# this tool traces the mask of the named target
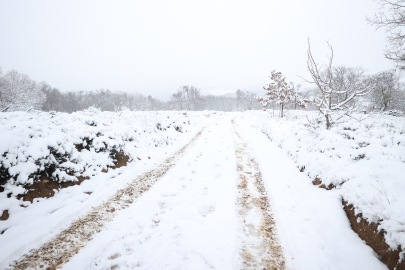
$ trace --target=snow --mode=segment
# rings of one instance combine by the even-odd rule
[[[292,111],[287,118],[271,117],[269,112],[261,112],[248,112],[243,115],[244,121],[266,135],[273,143],[281,148],[283,152],[288,154],[296,167],[301,168],[305,166],[305,174],[309,176],[312,181],[319,177],[327,187],[330,183],[337,187],[336,193],[355,207],[356,214],[361,213],[368,222],[380,222],[379,228],[387,232],[385,239],[391,248],[395,249],[400,245],[405,246],[405,235],[404,231],[405,219],[405,184],[404,180],[405,170],[405,118],[378,114],[370,115],[353,115],[357,119],[349,118],[328,130],[321,126],[314,126],[315,112]]]
[[[79,166],[75,171],[86,170],[82,175],[91,177],[80,185],[58,190],[52,198],[36,198],[33,203],[17,200],[15,195],[25,193],[26,189],[16,183],[30,183],[27,178],[9,182],[4,186],[5,191],[0,193],[0,213],[7,209],[11,216],[5,221],[0,221],[0,242],[8,245],[0,245],[0,269],[57,234],[79,216],[83,214],[122,187],[136,176],[147,170],[162,159],[168,156],[209,122],[218,117],[222,113],[210,112],[154,112],[124,112],[114,113],[89,110],[68,115],[64,113],[50,114],[41,112],[27,113],[1,113],[0,118],[0,148],[3,152],[0,159],[3,164],[9,164],[10,174],[28,175],[45,165],[53,162],[49,151],[36,152],[35,149],[47,149],[51,145],[60,153],[69,153],[70,163],[68,161],[59,168]],[[128,165],[102,174],[100,170],[113,163],[108,152],[96,152],[96,144],[88,150],[77,151],[74,145],[86,138],[98,138],[105,142],[110,138],[108,147],[118,146],[134,160]],[[88,126],[88,121],[97,122],[97,126]],[[66,172],[59,170],[54,173],[61,176]],[[70,175],[65,175],[60,181],[69,180]],[[157,122],[167,129],[157,129]],[[175,131],[174,126],[181,128],[182,132]],[[96,133],[102,133],[105,135],[97,137]],[[12,192],[11,198],[6,196]],[[132,141],[125,140],[133,137]],[[89,196],[86,192],[92,192]]]
[[[327,191],[313,186],[309,178],[299,172],[295,164],[286,154],[283,149],[278,148],[276,144],[269,141],[267,137],[258,130],[250,128],[245,121],[239,121],[240,128],[238,130],[242,137],[246,137],[258,161],[272,206],[288,266],[293,269],[387,269],[385,265],[378,260],[371,249],[351,230],[349,222],[343,210],[339,192],[334,191]]]
[[[12,113],[1,113],[0,118],[0,154],[0,165],[16,180],[13,184],[28,184],[33,182],[35,175],[42,169],[53,165],[60,169],[52,174],[59,182],[74,181],[77,175],[90,176],[114,164],[109,152],[114,150],[123,152],[133,158],[140,157],[139,148],[161,147],[178,141],[181,136],[177,133],[184,133],[198,125],[207,117],[216,113],[208,113],[199,114],[192,112],[153,112],[155,113],[125,111],[117,113],[105,112],[92,108],[83,112],[77,112],[72,114],[60,113],[47,113],[43,112],[27,113],[16,112]],[[76,146],[81,144],[85,149],[78,151]]]
[[[116,268],[125,269],[135,268],[140,269],[235,269],[239,268],[237,226],[237,216],[235,208],[236,194],[236,177],[233,141],[229,139],[231,135],[230,123],[229,119],[219,120],[206,129],[196,144],[189,149],[184,157],[180,159],[175,167],[135,203],[127,209],[122,211],[108,226],[104,231],[96,235],[92,241],[68,263],[62,269],[112,269]]]
[[[380,227],[388,232],[386,238],[390,246],[404,245],[404,193],[405,127],[403,118],[384,115],[373,115],[362,121],[348,120],[329,130],[317,126],[312,112],[287,112],[288,118],[281,119],[260,111],[240,113],[191,112],[102,112],[92,109],[88,111],[68,114],[33,112],[29,113],[6,113],[0,115],[0,162],[16,180],[4,185],[5,191],[0,193],[0,211],[9,209],[10,219],[0,222],[0,268],[5,268],[15,260],[54,237],[73,222],[126,186],[133,179],[156,166],[160,160],[170,157],[178,149],[188,143],[201,128],[206,126],[199,138],[189,146],[171,169],[127,208],[116,212],[101,232],[93,233],[92,240],[64,265],[63,269],[238,269],[242,267],[241,253],[245,243],[258,243],[242,223],[237,202],[239,196],[237,162],[235,155],[235,131],[230,120],[235,119],[235,128],[258,164],[268,199],[287,267],[291,269],[388,269],[378,259],[372,249],[353,232],[342,206],[342,197],[356,207],[356,211],[369,221],[380,221]],[[17,200],[16,195],[26,191],[20,183],[31,183],[30,174],[51,164],[58,164],[55,174],[61,182],[82,173],[91,178],[78,185],[59,190],[52,198],[35,199],[33,203]],[[114,149],[121,150],[133,159],[127,166],[100,173],[113,163],[109,152]],[[318,177],[327,185],[334,184],[338,188],[328,191],[314,186],[311,181]],[[260,215],[246,214],[251,224],[260,224]],[[84,150],[78,151],[74,144],[83,144]],[[305,173],[298,171],[305,165]],[[58,154],[53,156],[50,147]],[[308,124],[307,115],[313,124]]]

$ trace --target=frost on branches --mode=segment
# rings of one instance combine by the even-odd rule
[[[334,122],[346,115],[350,117],[350,113],[357,111],[362,108],[362,100],[358,98],[367,94],[375,88],[375,84],[371,81],[367,81],[362,68],[332,67],[333,55],[333,51],[332,46],[328,43],[331,53],[328,65],[324,67],[318,65],[315,61],[312,54],[309,41],[308,39],[308,49],[307,54],[308,58],[307,63],[307,67],[312,77],[312,81],[305,80],[308,82],[315,84],[319,90],[318,96],[311,101],[312,104],[316,105],[325,118],[326,122],[326,128],[329,129]]]
[[[266,95],[264,97],[260,97],[256,96],[257,101],[261,103],[266,108],[271,102],[275,102],[275,103],[280,105],[281,109],[281,117],[283,117],[283,109],[285,105],[289,103],[293,103],[297,105],[306,108],[306,100],[302,96],[295,94],[292,88],[286,81],[285,77],[280,73],[282,72],[277,72],[273,70],[270,77],[272,82],[263,88],[267,91]]]
[[[44,102],[45,98],[44,90],[49,87],[45,82],[38,83],[28,77],[27,75],[19,73],[14,70],[10,71],[3,75],[0,68],[0,112],[7,111],[24,111],[32,109],[40,109],[43,102]]]

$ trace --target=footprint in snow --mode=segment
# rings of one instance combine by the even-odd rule
[[[214,212],[215,210],[215,206],[201,206],[199,209],[199,214],[203,216],[203,217],[207,217],[205,216],[207,215]]]
[[[152,228],[154,228],[158,226],[159,226],[160,220],[158,217],[156,217],[152,219]]]
[[[118,258],[122,256],[118,253],[116,253],[108,257],[109,260],[113,260]]]
[[[168,207],[167,206],[167,205],[165,201],[160,201],[159,204],[160,209],[162,209],[162,210]]]

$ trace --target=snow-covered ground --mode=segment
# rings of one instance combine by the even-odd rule
[[[152,167],[163,158],[168,156],[192,137],[208,122],[218,117],[223,113],[209,112],[120,112],[116,113],[89,110],[72,114],[60,113],[53,114],[41,112],[25,113],[16,112],[0,114],[0,163],[10,174],[17,176],[15,180],[8,181],[0,195],[0,214],[7,209],[10,217],[0,223],[0,270],[6,265],[58,233],[79,216],[85,213],[92,207],[98,204],[138,175]],[[21,184],[33,182],[27,176],[41,169],[42,164],[55,164],[59,167],[74,167],[76,176],[85,169],[82,175],[91,177],[81,184],[57,191],[53,197],[35,199],[33,203],[16,199],[17,194],[27,192]],[[108,149],[123,150],[133,161],[127,166],[101,173],[102,169],[113,164]],[[65,154],[67,161],[65,166],[57,161],[50,152],[49,147],[55,148],[57,153]],[[84,141],[94,140],[89,147],[79,152],[74,145],[84,143]],[[62,177],[57,177],[59,181],[72,180]],[[100,147],[107,148],[100,152]]]
[[[22,112],[4,113],[0,114],[0,157],[1,175],[9,174],[14,180],[5,186],[6,193],[11,193],[13,197],[25,191],[21,185],[32,184],[40,172],[53,166],[57,167],[52,174],[52,178],[60,182],[69,181],[76,181],[78,175],[90,177],[113,165],[111,151],[118,152],[122,151],[133,159],[148,158],[147,152],[154,148],[162,149],[166,146],[182,140],[185,136],[181,134],[197,129],[211,116],[217,116],[216,112],[197,113],[193,112],[133,112],[129,111],[117,112],[102,112],[97,109],[92,108],[82,112],[76,112],[71,114],[38,112],[26,113]]]
[[[344,200],[354,205],[357,213],[361,213],[368,222],[380,222],[379,228],[386,231],[386,242],[395,250],[399,244],[405,247],[405,118],[378,114],[366,115],[362,114],[352,115],[357,119],[351,118],[342,119],[341,123],[328,130],[322,124],[318,126],[315,120],[318,113],[301,111],[289,111],[284,119],[277,117],[272,117],[272,112],[257,111],[255,112],[245,112],[242,117],[246,123],[264,133],[273,144],[282,148],[283,152],[288,154],[298,169],[305,167],[305,173],[313,180],[319,177],[326,186],[330,184],[337,187],[336,193],[342,196]]]
[[[247,207],[242,213],[238,199],[242,193],[238,188],[240,177],[258,173],[248,166],[244,169],[238,162],[250,162],[254,157],[261,172],[264,190],[254,191],[256,183],[249,184],[246,193],[253,197],[268,194],[269,218],[276,221],[271,228],[275,240],[279,239],[287,269],[388,269],[378,259],[372,250],[351,230],[349,222],[342,208],[341,197],[351,193],[348,183],[359,183],[363,174],[356,174],[355,165],[367,161],[368,154],[373,161],[374,156],[365,151],[365,157],[358,160],[352,160],[362,154],[344,143],[364,128],[351,123],[353,134],[341,135],[339,130],[324,130],[306,131],[304,116],[280,120],[263,112],[228,113],[224,116],[208,112],[183,113],[178,112],[116,113],[104,113],[89,111],[85,113],[45,116],[43,127],[52,127],[60,138],[68,138],[59,145],[71,144],[72,153],[79,157],[82,152],[75,153],[74,144],[81,143],[79,134],[91,130],[96,133],[93,142],[102,137],[118,147],[134,159],[128,166],[101,173],[101,167],[109,165],[96,160],[85,171],[92,169],[94,176],[80,185],[62,189],[52,198],[35,200],[32,204],[19,201],[13,196],[7,199],[4,192],[0,193],[0,207],[12,200],[18,210],[12,211],[9,219],[0,223],[2,230],[7,229],[0,237],[0,268],[4,268],[11,262],[55,236],[77,219],[124,187],[133,179],[152,168],[162,159],[170,157],[180,146],[188,144],[192,137],[205,125],[204,131],[175,161],[175,165],[127,207],[115,212],[99,233],[92,232],[92,239],[62,267],[67,269],[254,269],[243,264],[243,252],[248,244],[254,249],[260,235],[257,228],[262,222],[260,215],[247,212],[254,208]],[[330,176],[332,172],[340,176],[332,160],[327,164],[326,148],[338,148],[347,176],[357,176],[345,182]],[[359,135],[374,148],[375,134],[388,121],[391,129],[400,132],[401,123],[386,117]],[[327,183],[333,183],[340,188],[329,191],[314,186],[311,181],[317,176]],[[29,149],[23,142],[30,142],[27,123],[14,137],[22,137],[20,145]],[[399,146],[389,153],[405,160],[396,149],[403,149],[403,133],[391,140]],[[14,113],[23,123],[35,120],[40,128],[41,120],[22,114]],[[8,127],[7,134],[12,131],[12,114],[6,114],[1,123]],[[400,170],[403,163],[377,163],[392,167],[393,172]],[[375,171],[381,179],[392,176],[384,168]],[[173,122],[181,123],[182,133],[167,125]],[[317,149],[321,147],[323,156],[304,149]],[[366,190],[351,188],[357,192],[372,192],[365,183]],[[264,256],[257,247],[251,256]],[[297,167],[306,166],[305,173],[300,173]],[[326,176],[314,173],[318,170],[325,170]],[[50,124],[51,120],[59,117],[58,124]],[[244,141],[246,150],[237,150]],[[99,127],[103,135],[98,136],[95,127]],[[348,202],[356,204],[354,199],[347,197]],[[236,159],[235,150],[242,155]],[[396,201],[400,205],[403,201],[398,197]],[[27,209],[18,205],[27,203]],[[392,239],[399,240],[397,232]],[[84,160],[77,163],[85,167]],[[48,142],[53,133],[49,131]],[[238,140],[235,130],[241,136]],[[386,198],[380,194],[377,198]]]
[[[121,212],[108,226],[105,231],[96,235],[92,241],[82,251],[63,267],[63,269],[216,269],[238,269],[239,260],[238,255],[239,250],[237,235],[237,214],[235,210],[236,192],[235,180],[236,176],[234,151],[229,118],[212,123],[203,133],[199,140],[188,150],[185,156],[178,161],[176,166],[147,193],[129,208]]]
[[[342,206],[340,195],[338,191],[327,191],[312,185],[310,178],[299,172],[294,161],[289,158],[284,150],[279,148],[276,143],[270,141],[267,136],[257,129],[250,127],[244,116],[244,120],[236,121],[239,126],[238,130],[252,148],[260,167],[267,192],[268,192],[284,252],[287,264],[292,269],[354,269],[387,269],[385,265],[378,260],[371,248],[364,243],[352,229]]]

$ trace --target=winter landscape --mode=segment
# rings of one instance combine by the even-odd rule
[[[0,269],[233,269],[288,270],[338,269],[347,270],[405,269],[405,63],[403,27],[405,0],[386,0],[332,3],[316,0],[305,6],[297,0],[288,3],[215,1],[197,2],[175,0],[171,4],[159,0],[159,7],[147,1],[114,3],[109,1],[50,3],[41,0],[36,3],[0,1],[0,33],[7,49],[0,54],[0,115]],[[281,50],[288,42],[276,43],[274,37],[286,37],[275,29],[264,39],[254,31],[271,26],[266,16],[269,10],[271,14],[303,22],[297,29],[282,28],[300,37],[300,49]],[[330,13],[323,26],[307,17],[318,12]],[[335,25],[340,13],[347,15],[347,23]],[[274,54],[268,52],[267,45],[280,49]],[[361,29],[370,29],[369,33],[356,37]],[[278,60],[291,54],[295,61]],[[347,36],[353,37],[348,48]],[[265,47],[256,46],[261,39]]]

